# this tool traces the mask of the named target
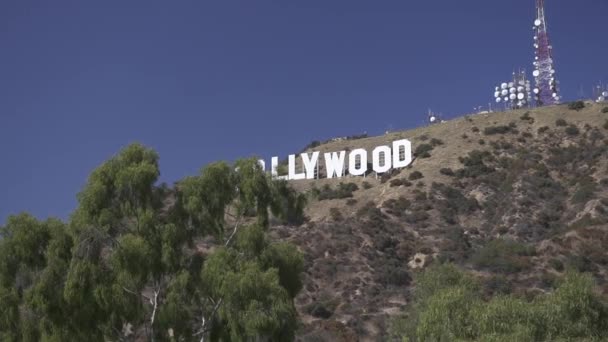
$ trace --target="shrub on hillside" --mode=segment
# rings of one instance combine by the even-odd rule
[[[454,171],[450,168],[441,168],[440,171],[441,174],[448,176],[453,176],[455,175]]]
[[[439,146],[444,144],[444,142],[442,140],[434,138],[433,137],[430,141],[430,144],[434,147]]]
[[[514,128],[510,126],[502,125],[498,126],[494,126],[486,127],[484,130],[484,135],[490,135],[503,134],[510,133],[514,132]]]
[[[490,152],[486,151],[481,151],[475,150],[468,153],[467,157],[459,157],[460,162],[464,165],[464,168],[456,171],[457,178],[474,178],[494,172],[495,170],[494,168],[485,164],[486,161],[494,161],[495,159]]]
[[[605,107],[600,111],[603,113],[608,113],[608,106],[606,107]]]
[[[608,302],[594,291],[594,280],[591,276],[573,272],[568,273],[553,292],[533,300],[526,300],[513,295],[496,296],[488,300],[483,300],[483,294],[473,277],[455,268],[451,269],[443,265],[437,267],[430,267],[416,279],[415,301],[407,314],[392,321],[388,332],[392,340],[405,341],[574,341],[602,341],[608,339]],[[418,290],[428,283],[430,289],[424,292]],[[493,281],[500,287],[504,277]]]
[[[578,187],[572,197],[571,202],[574,204],[584,204],[595,197],[595,193],[597,190],[597,185],[593,179],[587,178],[580,182]]]
[[[331,208],[330,209],[330,216],[333,221],[341,221],[344,219],[342,214],[340,210],[337,208],[333,207]]]
[[[408,178],[410,181],[419,180],[417,179],[422,179],[424,177],[422,173],[418,171],[415,171],[411,173]]]
[[[472,132],[477,133],[480,131],[478,127],[475,126],[471,128]]]
[[[555,123],[557,127],[563,127],[568,125],[567,121],[563,119],[557,119]]]
[[[471,259],[476,268],[494,272],[510,274],[519,272],[529,268],[531,266],[526,257],[533,255],[535,252],[533,248],[512,240],[504,239],[497,239],[489,242],[475,253]]]
[[[526,112],[519,118],[523,121],[528,121],[529,124],[533,124],[535,121],[535,119],[531,117],[529,112]]]
[[[414,153],[415,156],[421,158],[426,158],[430,157],[430,151],[432,151],[434,147],[430,144],[420,144],[422,145],[418,145],[415,150]]]
[[[336,189],[332,189],[329,184],[325,184],[321,189],[313,189],[313,193],[320,201],[323,200],[340,199],[349,198],[353,197],[353,192],[358,190],[358,186],[354,183],[340,183]]]
[[[538,128],[537,132],[540,134],[541,134],[549,130],[549,127],[548,126],[545,126]]]
[[[603,128],[607,130],[608,130],[608,121],[607,119],[603,125]]]
[[[570,124],[565,130],[566,134],[570,135],[571,136],[575,136],[579,135],[580,131],[579,131],[578,127],[572,124]]]
[[[568,104],[568,109],[573,110],[579,111],[580,110],[586,107],[584,101],[575,101]]]
[[[363,184],[362,185],[365,190],[371,189],[372,187],[372,186],[369,182],[365,181],[361,183]]]
[[[389,214],[399,217],[405,214],[405,211],[410,208],[411,204],[409,200],[402,196],[397,199],[390,199],[384,202],[382,206],[386,209]]]
[[[389,183],[390,187],[394,187],[403,186],[408,187],[412,186],[412,183],[405,179],[392,179]]]

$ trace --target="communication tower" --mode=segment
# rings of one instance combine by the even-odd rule
[[[560,98],[558,86],[559,83],[556,78],[556,73],[554,65],[552,46],[550,43],[547,28],[544,6],[544,0],[536,0],[536,9],[537,13],[533,29],[535,34],[534,37],[535,59],[533,63],[534,67],[533,75],[535,79],[535,87],[533,91],[535,95],[536,104],[539,106],[559,104]]]

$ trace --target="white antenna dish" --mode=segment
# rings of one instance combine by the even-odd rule
[[[494,93],[495,98],[496,97],[500,97],[501,96],[501,92],[497,91]]]
[[[533,72],[533,76],[536,77],[538,77],[540,75],[540,71],[538,70],[534,70]]]
[[[602,91],[602,96],[607,97],[608,97],[608,91],[604,91],[603,93]]]
[[[511,94],[510,97],[511,100],[515,100],[517,97],[517,95],[515,94]]]
[[[536,19],[534,23],[535,26],[540,26],[541,25],[541,21],[538,19]]]
[[[521,93],[522,92],[526,89],[522,86],[519,86],[517,89],[517,91]]]
[[[501,93],[502,96],[504,96],[508,95],[509,91],[507,89],[503,89]]]
[[[519,100],[523,100],[525,97],[525,95],[523,93],[519,93],[518,95],[517,93],[517,97]]]
[[[514,84],[512,83],[514,82],[509,82],[508,85],[509,88],[512,88]]]
[[[509,101],[509,97],[507,96],[508,97],[504,97],[503,101],[504,99],[504,102],[508,102]]]
[[[497,97],[496,100],[497,103],[499,103],[503,100],[499,97]]]
[[[539,94],[540,90],[538,88],[534,88],[533,91],[535,94]]]
[[[517,89],[513,87],[514,88],[510,88],[509,92],[512,94],[516,93],[517,91]]]
[[[508,87],[507,83],[502,83],[501,85],[501,89],[506,89]]]

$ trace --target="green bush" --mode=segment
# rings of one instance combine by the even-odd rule
[[[555,123],[557,127],[563,127],[568,125],[567,121],[563,119],[557,119]]]
[[[426,158],[430,157],[430,151],[432,151],[434,147],[430,144],[422,144],[417,146],[414,152],[414,155],[421,158]]]
[[[563,263],[561,260],[557,259],[552,259],[550,260],[549,261],[549,266],[555,270],[559,272],[562,272],[564,269],[565,268]]]
[[[422,179],[424,177],[422,173],[418,171],[415,171],[411,173],[408,178],[410,181],[419,180],[417,179]]]
[[[430,141],[430,144],[434,147],[439,146],[444,144],[444,142],[442,140],[434,138],[433,137]]]
[[[354,183],[340,183],[336,189],[332,189],[329,184],[325,184],[321,189],[313,189],[313,194],[316,195],[317,199],[321,201],[323,200],[340,199],[349,198],[353,197],[353,192],[358,190],[358,186]]]
[[[545,126],[538,128],[537,132],[540,134],[541,134],[549,130],[549,127],[548,126]]]
[[[571,136],[575,136],[579,135],[580,131],[579,131],[578,127],[572,124],[570,124],[565,130],[566,134],[570,135]]]
[[[607,119],[603,125],[603,128],[608,130],[608,121]]]
[[[508,126],[502,125],[498,126],[485,127],[484,131],[484,135],[494,135],[499,134],[514,133],[515,131],[514,127],[511,125]]]
[[[575,101],[568,104],[568,109],[573,110],[579,111],[580,110],[586,107],[584,101]]]
[[[362,185],[365,190],[371,189],[373,187],[369,182],[365,181],[361,183],[363,184]]]
[[[529,268],[530,264],[526,257],[530,256],[534,254],[534,248],[527,246],[515,241],[506,239],[497,239],[489,242],[475,253],[472,258],[472,262],[478,269],[482,269],[494,272],[510,274],[519,272]]]
[[[606,107],[605,107],[600,111],[603,113],[608,113],[608,106]]]
[[[412,186],[412,183],[405,179],[392,179],[389,183],[390,187],[394,187],[403,186],[408,187]]]
[[[533,300],[529,301],[510,295],[497,296],[487,301],[482,300],[482,290],[472,278],[452,266],[441,265],[437,267],[430,267],[416,279],[415,302],[407,314],[393,320],[389,329],[389,335],[393,340],[404,341],[587,341],[603,341],[608,339],[608,303],[593,291],[593,278],[588,275],[569,272],[561,281],[557,282],[557,288],[551,293],[539,296]],[[495,283],[500,289],[502,278]]]
[[[386,209],[388,213],[399,217],[405,214],[405,211],[410,208],[411,204],[409,200],[402,196],[397,199],[390,199],[384,202],[382,206]]]

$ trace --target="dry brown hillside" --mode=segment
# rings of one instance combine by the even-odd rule
[[[453,262],[483,279],[485,294],[513,293],[530,298],[552,289],[555,280],[568,267],[593,273],[601,289],[608,294],[608,141],[608,104],[586,103],[585,109],[575,110],[566,105],[533,109],[470,115],[439,124],[381,136],[323,144],[313,149],[324,152],[363,148],[370,149],[403,138],[409,139],[418,153],[412,165],[395,174],[378,179],[374,176],[291,182],[298,190],[311,194],[307,214],[309,221],[300,227],[273,227],[275,238],[294,242],[304,253],[306,261],[304,288],[295,300],[303,323],[299,338],[304,341],[370,341],[383,340],[389,317],[402,311],[409,304],[413,277],[417,271],[435,260]]]

